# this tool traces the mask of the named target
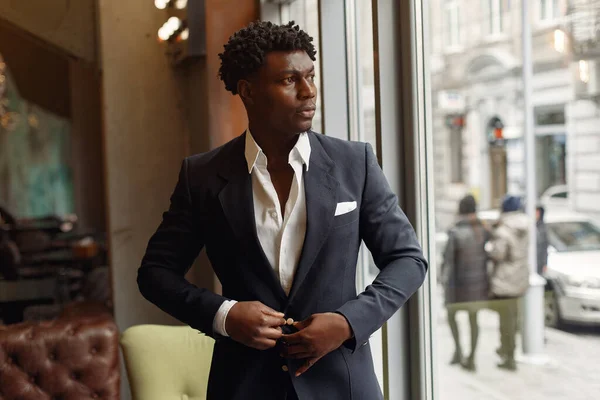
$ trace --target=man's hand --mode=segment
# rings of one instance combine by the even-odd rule
[[[299,376],[310,368],[320,359],[327,354],[341,346],[344,342],[352,337],[352,331],[345,317],[340,314],[334,313],[326,313],[322,314],[315,314],[303,321],[293,324],[300,331],[293,334],[283,335],[283,340],[284,344],[282,352],[282,356],[295,359],[306,359],[306,361],[296,372],[296,376]]]
[[[227,333],[232,339],[245,345],[260,350],[265,350],[274,347],[277,341],[282,335],[281,325],[285,324],[284,314],[276,311],[257,301],[251,302],[238,302],[230,309],[225,322],[225,328]]]

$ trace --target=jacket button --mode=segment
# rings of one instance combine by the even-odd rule
[[[288,372],[289,370],[288,366],[287,365],[283,365],[281,368],[284,372]]]

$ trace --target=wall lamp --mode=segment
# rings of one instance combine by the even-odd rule
[[[157,9],[165,13],[165,20],[158,30],[157,35],[158,40],[166,49],[166,53],[172,64],[179,65],[192,62],[198,58],[206,55],[206,43],[205,0],[154,0],[154,4]]]

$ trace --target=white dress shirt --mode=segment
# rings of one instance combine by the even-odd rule
[[[267,158],[252,136],[248,128],[246,133],[245,154],[249,175],[251,173],[255,220],[257,235],[263,251],[274,270],[285,293],[289,295],[303,246],[306,229],[306,210],[305,191],[303,181],[303,165],[308,171],[311,149],[307,133],[300,134],[296,144],[289,154],[288,161],[294,172],[290,193],[282,215],[280,202],[267,168]],[[225,327],[226,318],[229,311],[236,301],[228,300],[223,303],[217,312],[213,322],[214,331],[224,336],[228,336]]]

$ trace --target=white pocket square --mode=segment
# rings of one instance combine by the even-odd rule
[[[335,212],[335,216],[337,216],[345,214],[350,212],[356,209],[357,205],[356,201],[352,201],[350,202],[339,202],[337,205]]]

